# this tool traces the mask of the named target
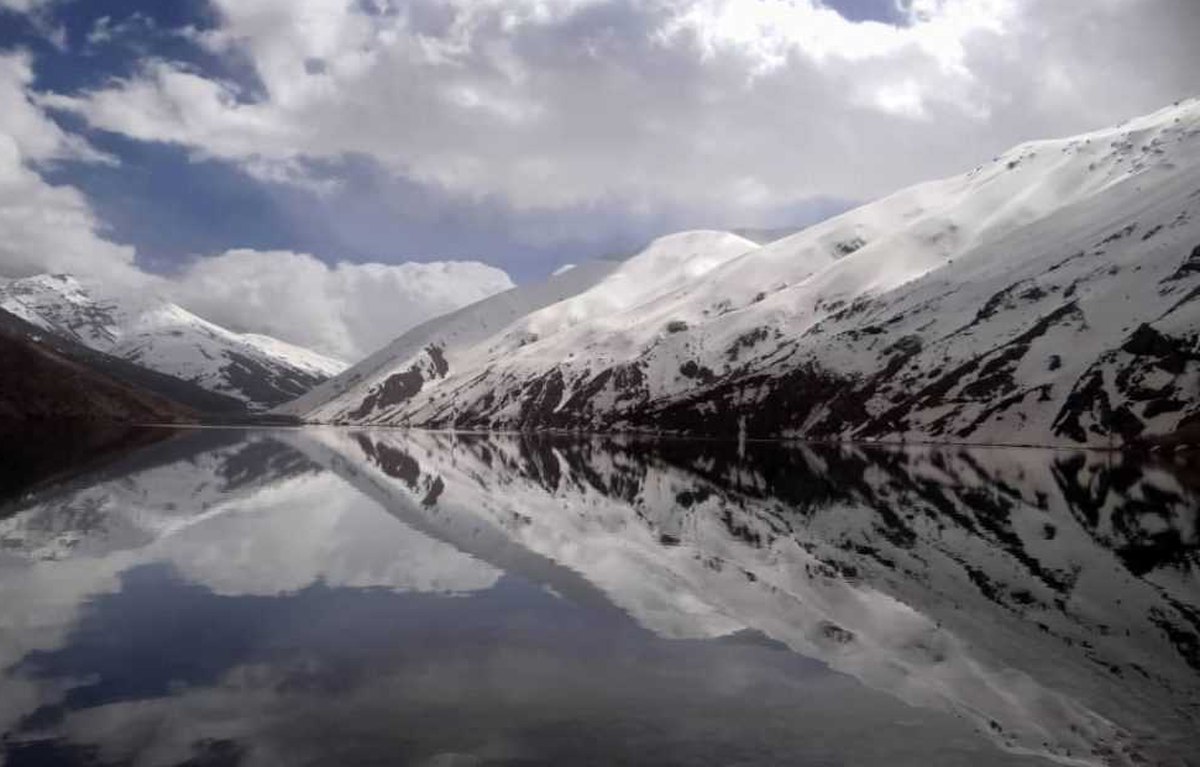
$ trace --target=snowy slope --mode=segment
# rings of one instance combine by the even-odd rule
[[[1157,751],[1187,749],[1195,737],[1195,627],[1196,495],[1174,472],[1113,463],[1108,456],[1084,453],[891,451],[832,447],[793,449],[753,442],[743,458],[721,443],[695,441],[653,446],[633,440],[554,440],[537,436],[459,437],[424,432],[307,430],[281,436],[316,461],[331,468],[417,529],[575,600],[596,600],[588,585],[648,629],[673,638],[711,638],[751,629],[917,706],[949,709],[965,717],[1010,751],[1043,755],[1063,764],[1175,764]],[[1145,498],[1163,499],[1149,518],[1144,511]]]
[[[381,421],[398,411],[429,382],[439,381],[477,363],[481,356],[502,356],[553,337],[572,328],[602,324],[638,306],[675,291],[726,262],[756,247],[753,242],[726,232],[697,231],[662,238],[637,255],[623,262],[599,261],[584,263],[557,274],[545,283],[519,287],[420,326],[334,380],[281,410],[319,421]]]
[[[341,362],[266,336],[236,333],[204,320],[176,305],[156,299],[111,300],[97,297],[75,279],[66,275],[43,275],[0,282],[0,307],[38,327],[101,352],[198,385],[210,391],[240,399],[255,409],[263,409],[291,399],[345,368]]]
[[[550,306],[456,352],[455,364],[433,384],[401,384],[408,367],[378,368],[369,381],[303,413],[313,420],[476,428],[634,428],[706,433],[981,442],[1099,444],[1172,431],[1200,420],[1200,350],[1200,117],[1200,101],[1191,100],[1117,127],[1068,139],[1027,143],[964,175],[913,187],[768,245],[737,250],[718,238],[692,242],[692,258],[707,265],[659,289],[590,314],[585,294]]]
[[[279,413],[299,416],[315,412],[326,402],[361,399],[395,373],[416,370],[431,377],[440,377],[439,371],[462,349],[488,337],[511,322],[539,308],[559,301],[585,290],[616,268],[617,263],[608,261],[594,261],[557,273],[544,283],[514,288],[448,314],[430,320],[408,331],[380,350],[297,399],[278,408]],[[335,419],[344,415],[335,407],[326,412],[321,410],[321,418]]]

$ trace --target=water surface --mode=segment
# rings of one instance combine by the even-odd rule
[[[895,765],[1200,764],[1200,547],[1196,473],[1181,463],[1091,453],[796,446],[618,439],[449,436],[423,432],[309,430],[194,430],[136,448],[104,466],[18,488],[0,506],[0,765],[375,765]]]

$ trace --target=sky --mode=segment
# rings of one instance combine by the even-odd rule
[[[1020,142],[1103,128],[1200,92],[1200,2],[1193,0],[281,0],[0,0],[0,275],[16,276],[49,270],[78,272],[114,290],[154,290],[235,329],[270,333],[347,359],[361,356],[418,321],[585,258],[631,254],[655,236],[688,228],[799,227],[917,182],[965,171]]]

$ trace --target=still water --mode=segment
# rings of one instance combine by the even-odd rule
[[[185,431],[17,491],[0,501],[0,757],[2,765],[897,765],[1200,764],[1200,485],[1194,468],[1109,455],[1021,450],[887,449],[622,439],[579,439],[306,429]]]

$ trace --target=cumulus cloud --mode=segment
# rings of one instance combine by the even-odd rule
[[[512,287],[512,283],[505,271],[476,262],[409,263],[398,265],[342,263],[331,267],[310,255],[283,251],[263,252],[239,250],[197,261],[193,267],[163,286],[171,297],[198,314],[230,328],[265,333],[345,359],[356,360],[381,347],[403,331],[431,317],[442,314]]]
[[[1098,0],[1084,4],[1010,0],[910,0],[900,23],[851,22],[819,0],[211,0],[221,22],[196,39],[210,51],[251,61],[263,89],[251,99],[234,86],[166,61],[149,62],[136,76],[92,92],[52,97],[54,106],[80,114],[95,126],[144,140],[176,143],[205,156],[232,161],[260,177],[305,181],[305,160],[365,155],[403,177],[469,197],[496,196],[521,209],[552,209],[617,200],[635,210],[668,201],[706,210],[735,211],[817,196],[864,199],[921,179],[962,170],[1019,141],[1101,127],[1190,94],[1200,59],[1193,33],[1200,30],[1200,5],[1192,0]]]
[[[45,272],[68,272],[79,276],[105,294],[156,294],[173,300],[212,321],[243,331],[264,333],[348,360],[355,360],[417,323],[513,286],[505,271],[474,262],[326,265],[311,255],[283,252],[231,251],[218,256],[197,259],[190,268],[170,278],[149,274],[137,267],[134,248],[110,242],[85,196],[73,187],[50,185],[38,170],[58,162],[116,162],[78,137],[63,131],[29,95],[33,75],[28,56],[0,55],[0,277],[18,277]]]
[[[46,6],[54,0],[0,0],[0,11],[6,10],[21,13],[28,13]]]
[[[21,276],[44,271],[104,271],[115,283],[126,285],[137,278],[133,249],[114,244],[103,238],[101,226],[85,198],[75,188],[48,184],[36,170],[40,166],[66,161],[114,162],[79,138],[63,132],[31,99],[27,90],[34,77],[28,57],[20,54],[0,55],[0,241],[0,264],[7,275]]]

